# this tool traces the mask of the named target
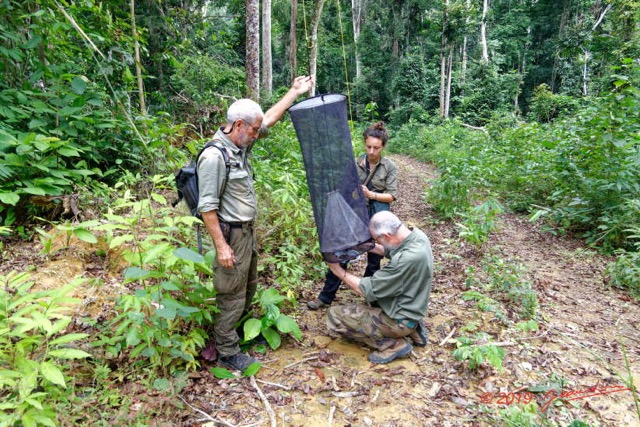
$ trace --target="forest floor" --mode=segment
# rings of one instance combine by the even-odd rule
[[[462,242],[453,223],[439,221],[423,199],[424,188],[435,175],[433,167],[404,156],[391,155],[399,168],[400,192],[392,210],[406,223],[421,228],[431,239],[435,261],[435,273],[429,309],[425,320],[429,333],[429,345],[414,349],[410,356],[385,365],[373,365],[367,359],[370,349],[342,339],[332,339],[326,335],[326,310],[308,311],[305,302],[316,297],[323,283],[301,283],[298,304],[290,314],[299,322],[304,338],[300,343],[289,337],[278,350],[260,354],[250,350],[264,365],[255,378],[216,379],[208,370],[216,364],[204,361],[200,370],[190,374],[188,383],[173,398],[162,397],[139,384],[127,384],[133,403],[128,409],[130,418],[137,411],[153,414],[150,425],[169,426],[223,425],[228,426],[417,426],[568,425],[578,419],[592,426],[640,426],[640,421],[632,393],[624,384],[630,371],[636,386],[640,385],[640,303],[606,284],[605,267],[612,260],[585,247],[579,240],[551,235],[521,215],[501,214],[498,231],[480,249]],[[34,281],[43,288],[64,285],[77,275],[102,276],[105,286],[81,290],[77,296],[84,301],[78,317],[108,317],[112,312],[113,296],[125,290],[116,271],[104,271],[88,257],[68,252],[45,263],[31,245],[8,247],[0,274],[32,266]],[[493,312],[479,310],[473,301],[465,301],[462,294],[469,289],[470,271],[478,278],[488,261],[525,266],[518,279],[530,282],[540,301],[536,317],[540,329],[528,332],[515,329],[512,322],[499,321]],[[493,344],[506,352],[501,370],[484,363],[475,370],[453,357],[458,337],[479,331],[490,334]],[[340,289],[335,305],[361,300],[349,290]],[[351,272],[362,272],[363,261],[351,264]],[[529,399],[538,405],[523,406]],[[563,395],[552,392],[562,386]],[[631,367],[625,365],[625,352]]]

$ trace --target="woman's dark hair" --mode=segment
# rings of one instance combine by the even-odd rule
[[[381,121],[370,126],[364,131],[363,135],[365,142],[368,137],[373,137],[381,140],[383,146],[386,146],[389,137],[387,131],[384,126],[384,123]]]

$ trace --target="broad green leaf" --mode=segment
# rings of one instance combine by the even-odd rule
[[[26,399],[25,400],[25,401],[35,408],[41,411],[43,410],[43,406],[42,406],[41,402],[36,399],[30,397]]]
[[[173,283],[169,281],[164,281],[161,283],[161,287],[165,290],[170,291],[179,291],[180,289],[180,287]]]
[[[97,243],[98,240],[97,240],[96,236],[89,231],[83,228],[78,228],[73,230],[73,234],[80,240],[89,243],[93,244]]]
[[[49,351],[48,355],[54,357],[64,359],[79,359],[83,358],[92,357],[90,353],[77,349],[66,348],[64,349],[58,349]]]
[[[45,126],[47,124],[45,121],[38,119],[34,118],[29,122],[28,127],[29,129],[33,129]]]
[[[167,307],[165,307],[156,310],[156,314],[161,317],[165,318],[169,320],[174,320],[177,314],[176,309]]]
[[[300,341],[302,340],[302,334],[300,329],[296,321],[292,318],[288,316],[284,315],[280,315],[276,320],[275,324],[278,330],[283,333],[289,333],[293,336]]]
[[[80,77],[81,76],[77,76],[72,80],[71,85],[73,90],[76,94],[81,95],[85,92],[87,85],[84,76]]]
[[[21,197],[16,193],[14,192],[9,193],[5,192],[6,193],[0,193],[0,202],[7,205],[16,205]]]
[[[255,375],[260,369],[261,368],[261,364],[259,362],[255,362],[248,366],[242,374],[242,376],[246,377],[250,377]]]
[[[263,328],[261,331],[263,335],[272,349],[275,350],[281,345],[281,339],[280,335],[276,331],[271,328]]]
[[[73,148],[69,147],[62,147],[57,150],[57,154],[66,157],[77,157],[81,154],[80,153],[79,151]]]
[[[251,318],[245,322],[243,326],[244,334],[244,339],[247,341],[257,337],[260,333],[262,327],[262,323],[259,319]]]
[[[163,205],[166,205],[167,203],[166,198],[160,194],[154,193],[152,193],[151,196],[155,201]]]
[[[23,427],[37,427],[37,423],[34,416],[36,414],[29,413],[25,413],[21,416],[20,420]]]
[[[147,270],[142,269],[138,267],[126,267],[123,274],[125,280],[130,281],[140,280],[145,279],[151,277],[151,272]]]
[[[162,256],[167,254],[171,250],[171,246],[167,243],[163,243],[159,244],[156,244],[149,250],[145,252],[144,251],[142,263],[145,264],[153,264]]]
[[[49,342],[49,346],[51,346],[65,344],[75,341],[83,339],[89,336],[89,334],[83,333],[70,333],[57,338]]]
[[[133,327],[127,331],[126,338],[126,342],[127,346],[134,346],[138,345],[141,341],[139,336],[139,332],[137,328]]]
[[[153,385],[154,389],[158,390],[159,391],[166,391],[170,389],[171,385],[169,380],[165,378],[158,378],[154,381]]]
[[[43,376],[48,380],[53,383],[61,386],[66,389],[66,384],[62,373],[60,369],[56,367],[53,363],[47,361],[43,361],[40,365],[40,371]]]
[[[184,260],[191,261],[197,263],[204,263],[205,261],[204,257],[200,254],[188,248],[183,247],[176,249],[173,253],[176,257]]]
[[[230,371],[226,369],[218,367],[215,367],[210,369],[210,371],[216,378],[221,379],[226,379],[235,378],[235,375]]]
[[[261,293],[260,298],[260,304],[263,306],[267,306],[272,304],[276,305],[285,300],[285,297],[279,294],[277,290],[273,288],[270,288]]]
[[[48,193],[42,188],[29,186],[30,187],[24,187],[22,191],[29,194],[36,195],[40,195],[44,196]]]
[[[123,244],[129,242],[133,240],[133,236],[131,235],[121,235],[115,237],[111,240],[109,244],[109,248],[112,249],[118,247]],[[115,228],[120,228],[120,227],[116,225],[112,225],[114,229]]]

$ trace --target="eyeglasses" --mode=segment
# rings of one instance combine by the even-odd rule
[[[375,243],[379,244],[383,244],[381,243],[381,239],[384,235],[385,237],[385,234],[381,234],[375,237],[372,236],[373,239]]]
[[[255,133],[259,134],[260,132],[261,127],[257,127],[252,125],[249,123],[242,120],[242,122],[251,128]]]

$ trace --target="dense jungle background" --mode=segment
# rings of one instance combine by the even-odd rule
[[[364,0],[128,1],[0,0],[0,426],[73,425],[354,425],[395,426],[418,425],[605,426],[640,425],[640,344],[640,2],[635,0]],[[174,172],[190,161],[223,120],[232,100],[250,96],[266,109],[284,94],[296,75],[315,75],[315,93],[347,94],[355,155],[362,152],[361,131],[374,121],[384,120],[392,134],[386,153],[399,165],[401,195],[392,210],[431,236],[436,262],[433,295],[427,319],[429,346],[414,351],[410,358],[381,367],[366,362],[367,349],[325,336],[324,312],[307,312],[304,303],[318,293],[324,273],[300,149],[287,116],[252,150],[259,202],[260,286],[247,339],[262,334],[267,344],[245,343],[262,365],[240,377],[201,357],[216,306],[211,264],[215,251],[206,237],[204,254],[197,253],[196,223],[182,203],[175,206]],[[338,301],[358,300],[345,290]]]

